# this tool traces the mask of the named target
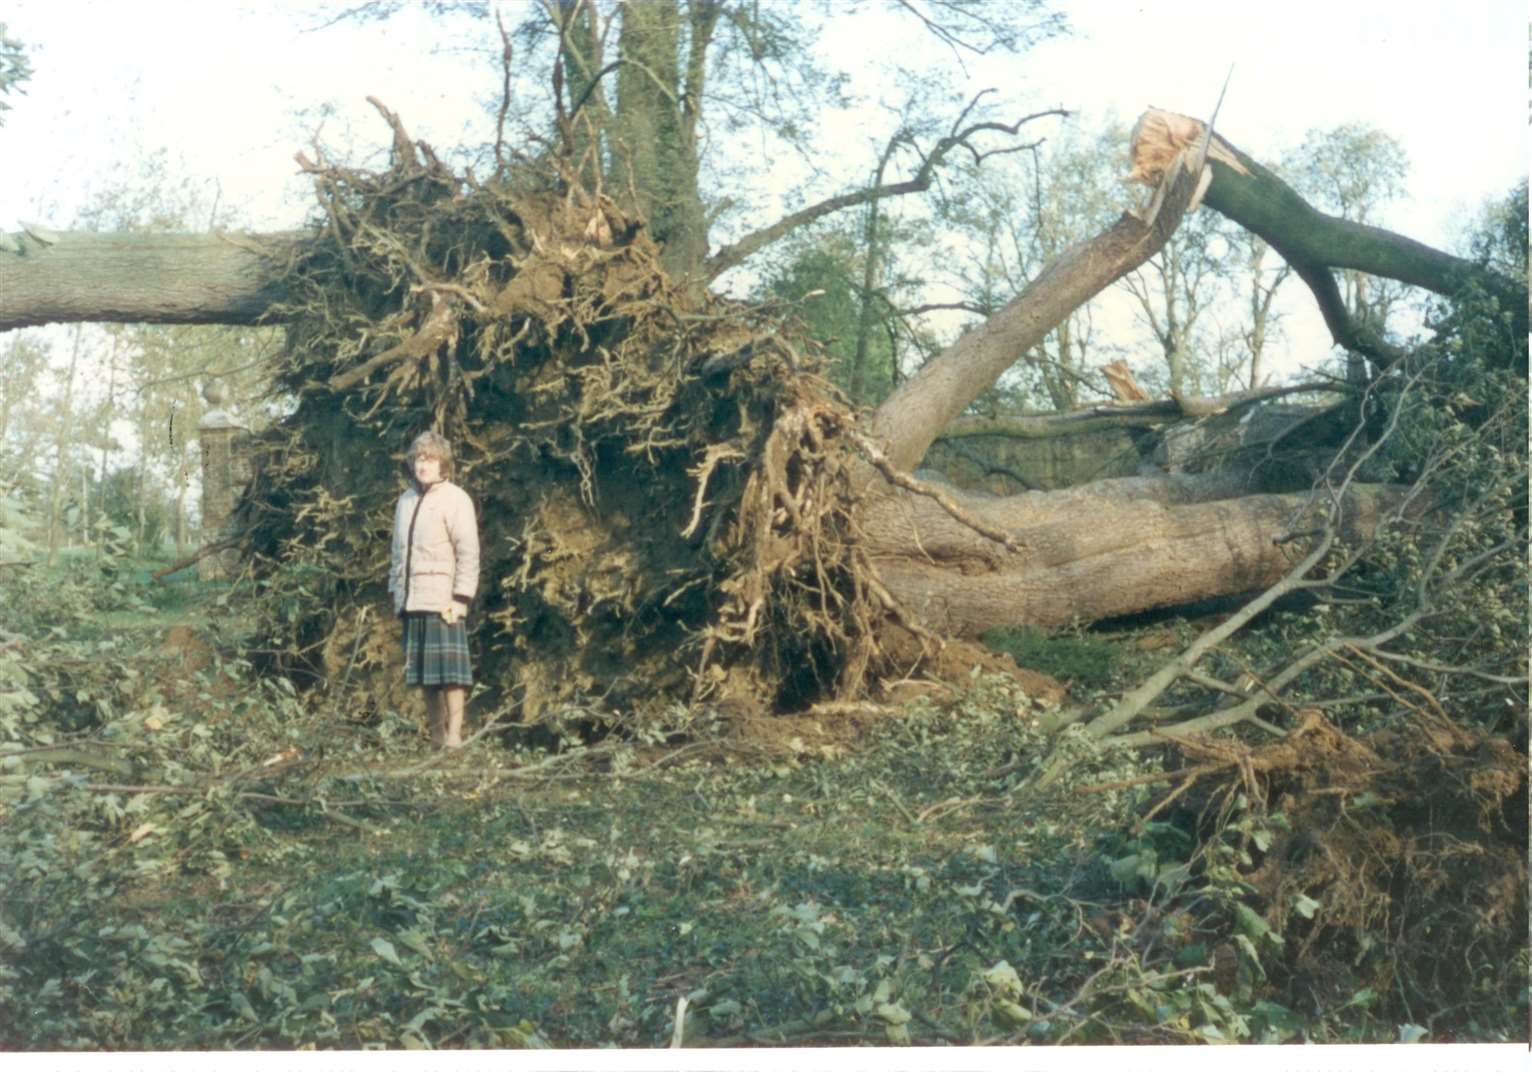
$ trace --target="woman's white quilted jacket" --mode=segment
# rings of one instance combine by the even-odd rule
[[[401,495],[395,510],[389,583],[395,611],[443,612],[455,597],[466,604],[476,593],[480,556],[475,511],[469,495],[453,483],[444,481],[433,484],[422,494],[413,484]]]

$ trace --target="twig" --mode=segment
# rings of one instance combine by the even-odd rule
[[[204,545],[190,556],[169,567],[158,570],[151,573],[151,579],[157,582],[170,575],[195,564],[208,557],[223,550],[233,547],[239,540],[238,535],[219,539]]]
[[[1383,677],[1409,690],[1413,690],[1427,701],[1438,718],[1447,721],[1448,717],[1436,697],[1429,690],[1404,678],[1381,662],[1353,644],[1348,644],[1344,650],[1355,655],[1374,669]],[[1383,679],[1366,672],[1337,652],[1334,659],[1374,685],[1400,705],[1412,712],[1417,713],[1421,711],[1420,707],[1410,702],[1384,683]]]
[[[952,517],[975,532],[1017,554],[1024,554],[1028,548],[1008,532],[990,527],[979,521],[938,488],[919,480],[896,468],[885,455],[868,437],[857,431],[850,431],[849,439],[861,449],[868,459],[891,484],[933,500]]]
[[[297,806],[316,810],[320,814],[337,822],[364,831],[376,831],[374,827],[328,807],[319,799],[300,799],[250,791],[232,791],[234,798],[263,802],[275,805]],[[92,793],[132,794],[161,794],[199,796],[208,794],[210,788],[179,785],[153,785],[87,784],[83,789]]]
[[[502,74],[503,78],[502,97],[497,119],[496,135],[494,155],[500,180],[504,180],[508,172],[504,152],[504,139],[505,125],[511,98],[511,64],[514,52],[511,40],[505,28],[499,8],[495,13],[496,24],[502,41]]]
[[[363,640],[366,632],[372,609],[370,605],[363,607],[352,651],[346,668],[338,685],[332,692],[332,706],[330,720],[332,726],[337,722],[341,699],[340,693],[348,684]]]
[[[132,776],[135,770],[131,762],[114,755],[83,750],[68,746],[58,747],[36,747],[14,750],[0,751],[0,758],[21,757],[52,764],[79,765],[114,773],[121,776]]]
[[[1002,132],[1014,136],[1029,122],[1048,117],[1068,118],[1069,111],[1058,108],[1048,109],[1025,116],[1011,124],[990,121],[973,123],[965,128],[958,127],[982,97],[991,91],[979,92],[962,112],[950,131],[922,159],[912,179],[862,189],[827,199],[789,215],[770,225],[752,232],[708,257],[704,263],[703,278],[712,280],[743,261],[757,251],[797,228],[837,211],[896,196],[927,191],[933,183],[936,170],[942,166],[948,153],[959,147],[969,150],[977,163],[988,157],[1028,149],[1027,145],[1012,146],[980,153],[969,141],[982,132]],[[896,135],[896,141],[913,143],[908,138]]]
[[[1498,675],[1479,669],[1441,663],[1423,658],[1377,649],[1371,649],[1372,656],[1443,674],[1457,674],[1485,680],[1496,684],[1509,686],[1526,685],[1529,681],[1528,676],[1506,676]]]
[[[1112,782],[1087,786],[1073,789],[1078,794],[1098,794],[1121,789],[1181,779],[1196,772],[1211,771],[1208,766],[1199,765],[1171,771],[1139,776]]]
[[[907,809],[894,790],[882,781],[874,779],[871,784],[883,792],[910,824],[917,826],[922,824],[921,820]]]

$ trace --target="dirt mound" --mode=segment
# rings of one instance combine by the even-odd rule
[[[212,646],[188,626],[178,625],[169,629],[159,650],[162,655],[173,662],[176,674],[183,678],[189,679],[206,670],[215,662],[216,654]]]
[[[1010,679],[1039,707],[1045,709],[1059,706],[1067,695],[1067,686],[1047,674],[1021,667],[1011,656],[993,650],[978,642],[953,639],[933,643],[924,636],[899,626],[885,628],[881,641],[884,659],[891,674],[882,681],[877,698],[884,703],[897,706],[922,697],[945,699],[971,686],[975,677],[1002,676]]]
[[[1324,1011],[1342,1006],[1359,989],[1397,996],[1409,1016],[1446,1018],[1492,988],[1524,986],[1528,927],[1528,756],[1504,738],[1471,731],[1445,719],[1421,720],[1404,729],[1350,737],[1311,711],[1291,737],[1253,752],[1216,739],[1185,743],[1183,750],[1196,778],[1173,805],[1211,819],[1210,810],[1227,810],[1241,793],[1280,825],[1266,851],[1252,851],[1254,866],[1243,878],[1259,897],[1263,916],[1284,941],[1281,969],[1270,972],[1298,1004]]]

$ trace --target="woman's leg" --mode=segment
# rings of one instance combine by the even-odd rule
[[[433,746],[440,747],[444,745],[446,733],[447,711],[443,688],[427,686],[423,688],[428,721],[429,734]]]
[[[445,720],[444,745],[450,748],[460,747],[462,743],[462,729],[465,707],[466,690],[462,686],[449,686],[444,689]]]

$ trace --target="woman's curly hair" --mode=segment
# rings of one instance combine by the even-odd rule
[[[455,475],[455,460],[450,442],[437,432],[427,431],[416,437],[411,444],[404,460],[404,469],[407,476],[414,479],[413,462],[416,457],[421,454],[436,458],[441,464],[441,475],[443,480],[452,481]]]

